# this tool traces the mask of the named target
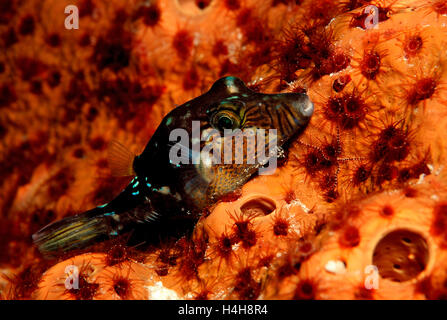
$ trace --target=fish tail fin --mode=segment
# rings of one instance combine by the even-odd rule
[[[110,235],[110,218],[106,215],[112,215],[113,212],[107,213],[106,208],[97,207],[89,211],[54,222],[46,226],[31,236],[40,251],[44,253],[55,252],[59,251],[64,252],[74,249],[81,249],[93,244]]]

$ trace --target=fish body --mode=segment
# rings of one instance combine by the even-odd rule
[[[109,203],[80,214],[51,223],[33,235],[34,242],[42,252],[66,251],[87,246],[130,230],[139,224],[151,224],[181,217],[198,218],[205,208],[211,206],[224,196],[240,187],[252,177],[266,163],[261,161],[247,162],[247,150],[237,150],[235,145],[231,145],[233,137],[224,135],[230,130],[276,131],[273,139],[266,138],[266,145],[260,145],[257,139],[251,144],[244,140],[246,147],[255,150],[252,154],[257,155],[257,151],[269,148],[265,160],[277,156],[277,151],[272,153],[270,149],[274,142],[278,149],[305,128],[313,112],[313,104],[305,94],[297,93],[264,94],[249,90],[241,80],[235,77],[225,77],[215,82],[208,92],[174,109],[166,115],[141,154],[134,158],[132,166],[135,177],[121,193]],[[217,152],[222,161],[215,163],[209,159],[209,152],[203,152],[213,144],[221,147]],[[172,141],[174,131],[190,133],[186,140]],[[229,161],[224,161],[225,155],[223,145],[230,142],[232,152]],[[243,163],[235,163],[238,152],[242,152]],[[173,161],[173,155],[182,154],[183,161]],[[177,148],[177,152],[173,152],[173,148]],[[193,135],[199,129],[198,135]]]

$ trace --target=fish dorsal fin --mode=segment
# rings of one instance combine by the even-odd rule
[[[133,162],[136,155],[132,152],[117,140],[113,140],[109,143],[108,150],[108,157],[109,165],[112,175],[116,177],[134,176],[135,174],[133,167]]]

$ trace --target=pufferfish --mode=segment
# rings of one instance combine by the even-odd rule
[[[273,152],[267,152],[267,157],[278,157],[291,138],[301,133],[308,123],[313,113],[313,104],[305,93],[294,93],[265,94],[252,91],[238,77],[225,77],[216,81],[207,92],[177,107],[166,115],[141,154],[134,157],[128,169],[134,176],[133,180],[110,202],[87,211],[49,224],[33,235],[34,242],[42,253],[64,252],[74,249],[81,249],[104,240],[112,238],[141,225],[148,226],[149,232],[158,232],[158,227],[150,228],[158,223],[170,224],[173,220],[183,217],[198,219],[203,211],[246,183],[267,162],[263,161],[236,163],[225,161],[212,161],[208,158],[200,156],[198,161],[172,161],[172,149],[176,144],[171,139],[171,133],[175,130],[181,129],[191,133],[194,122],[200,125],[200,141],[195,141],[190,137],[187,145],[182,144],[178,151],[186,150],[187,160],[191,160],[195,155],[191,147],[193,142],[199,143],[199,150],[204,150],[207,145],[218,140],[222,143],[228,143],[227,139],[233,139],[224,134],[228,130],[267,130],[276,129],[275,142],[277,150]],[[202,137],[211,131],[223,134],[218,139],[216,135],[208,139]],[[262,148],[268,148],[272,141],[268,140]],[[242,158],[247,159],[246,153]],[[226,151],[222,147],[220,152]]]

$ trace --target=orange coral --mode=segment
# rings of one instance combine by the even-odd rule
[[[133,0],[124,7],[117,1],[75,0],[80,12],[80,30],[65,30],[60,26],[67,1],[6,1],[0,5],[0,45],[6,49],[0,52],[0,160],[2,164],[0,206],[0,262],[7,281],[0,282],[0,298],[75,299],[155,299],[159,298],[214,299],[436,299],[445,297],[446,214],[445,135],[447,98],[446,13],[445,1],[302,1],[301,5],[287,1],[267,1],[259,7],[254,1],[162,1],[151,3]],[[255,177],[232,198],[225,199],[202,215],[191,236],[162,241],[158,246],[135,248],[143,258],[127,257],[113,241],[93,249],[109,253],[82,253],[43,270],[56,261],[45,262],[31,245],[30,235],[48,222],[111,200],[128,179],[110,176],[106,146],[115,138],[135,152],[140,152],[164,115],[175,106],[201,93],[218,77],[231,74],[242,78],[254,91],[306,91],[315,105],[315,112],[306,131],[292,143],[284,162],[273,175]],[[65,289],[67,264],[78,267],[80,289]],[[378,25],[368,25],[371,12],[364,12],[368,3],[377,7]]]

